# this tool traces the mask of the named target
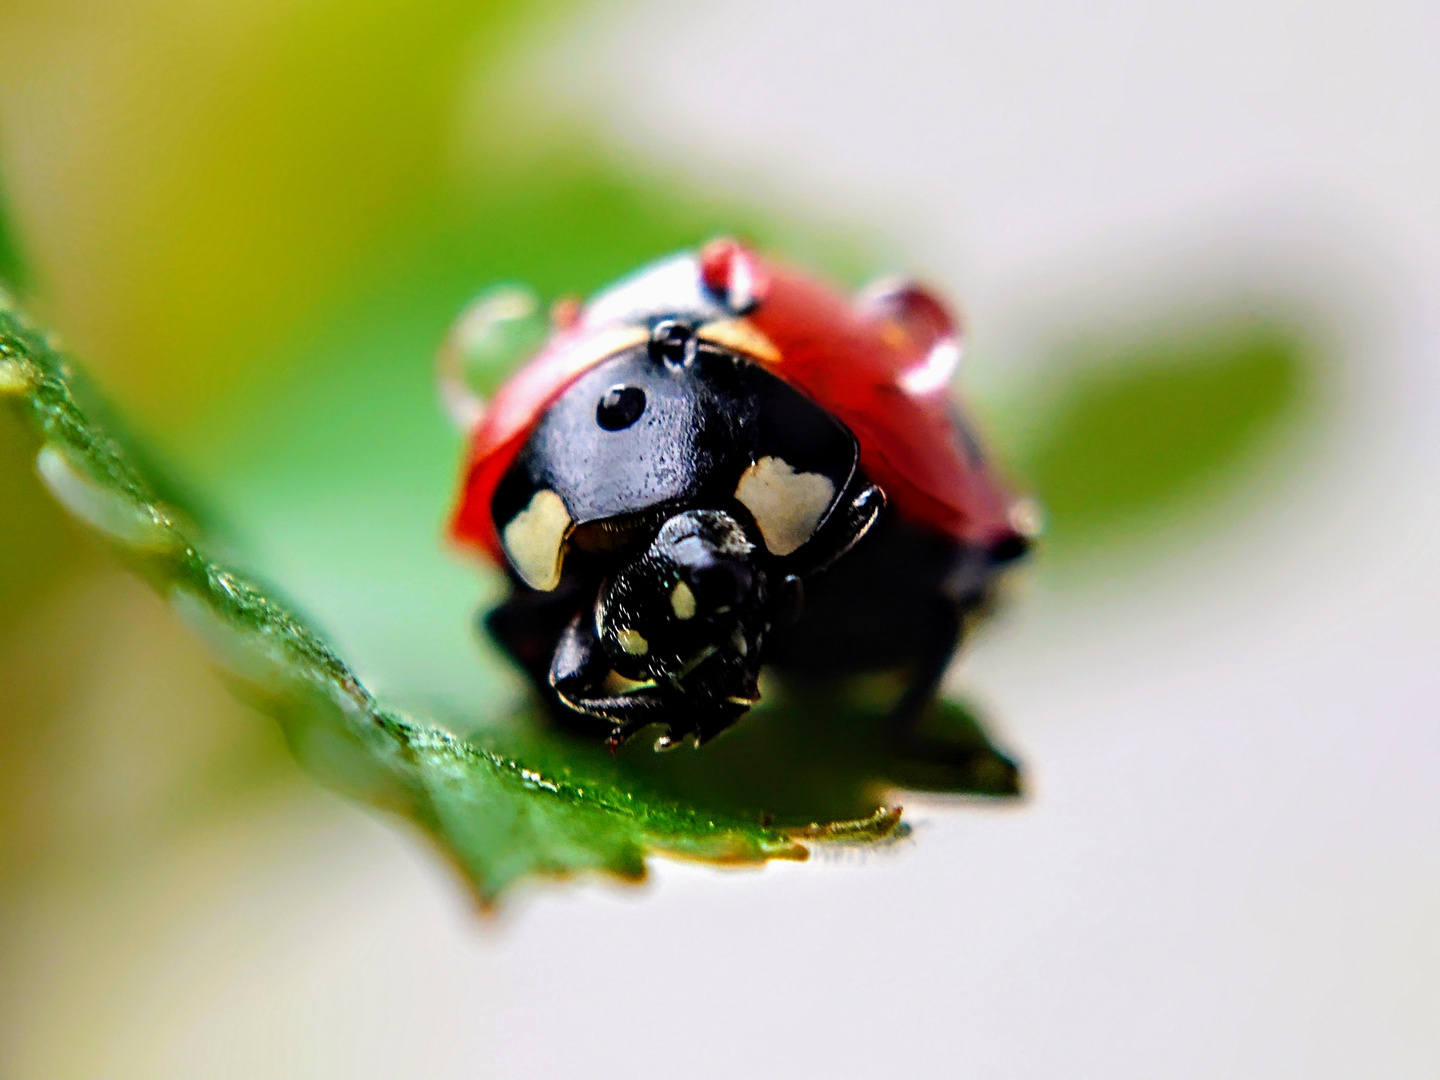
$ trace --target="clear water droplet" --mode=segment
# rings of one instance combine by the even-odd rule
[[[51,494],[73,515],[109,537],[134,549],[153,552],[167,551],[177,545],[177,539],[164,515],[154,507],[135,501],[122,493],[108,489],[92,478],[72,460],[67,449],[48,444],[37,455],[37,471]]]
[[[5,359],[0,359],[0,394],[21,394],[29,388],[29,379],[25,368],[19,363],[13,360]]]
[[[287,679],[284,652],[259,634],[231,623],[214,610],[204,597],[185,587],[175,586],[169,591],[169,599],[173,609],[204,643],[215,661],[231,674],[262,687],[273,688],[284,684]]]
[[[486,400],[523,361],[540,348],[550,330],[544,307],[536,294],[526,286],[502,285],[486,291],[469,304],[452,325],[438,355],[437,374],[442,405],[458,426],[467,431],[479,421]]]

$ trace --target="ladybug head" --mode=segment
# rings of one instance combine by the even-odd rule
[[[630,680],[678,683],[681,679],[706,681],[710,697],[748,705],[755,697],[767,594],[766,577],[752,562],[755,548],[738,522],[726,512],[694,509],[674,515],[664,523],[647,549],[603,584],[594,612],[600,642],[614,671]]]

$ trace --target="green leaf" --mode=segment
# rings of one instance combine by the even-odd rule
[[[21,289],[29,283],[20,253],[18,241],[14,234],[3,190],[0,190],[0,286],[8,286],[14,289]]]
[[[639,879],[649,852],[726,863],[805,858],[808,842],[881,840],[897,833],[899,811],[869,804],[863,817],[777,825],[775,812],[759,808],[779,787],[737,791],[727,784],[727,767],[705,771],[703,782],[635,764],[638,754],[613,762],[584,745],[529,727],[490,730],[488,742],[466,741],[421,716],[407,715],[379,701],[273,589],[212,558],[194,516],[178,498],[162,499],[159,486],[115,434],[95,420],[101,410],[71,359],[58,355],[45,335],[27,323],[10,298],[0,293],[0,389],[38,438],[35,466],[47,489],[76,517],[101,534],[207,641],[240,695],[278,719],[297,758],[323,781],[376,807],[402,814],[428,831],[457,863],[485,905],[527,875],[563,876],[590,870]],[[938,757],[922,749],[915,760],[934,761],[941,786],[1000,792],[1014,789],[1014,768],[991,749],[968,719],[952,722]],[[830,793],[834,807],[853,808],[887,780],[861,742],[845,751],[851,758],[822,761],[817,772],[806,773],[805,756],[779,754],[769,766],[772,780],[792,768]],[[807,724],[824,714],[831,723],[858,723],[834,700],[793,713]],[[805,818],[816,804],[792,798],[784,816]],[[880,754],[881,762],[911,760],[913,747]]]

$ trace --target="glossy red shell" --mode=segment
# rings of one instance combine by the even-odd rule
[[[955,418],[959,415],[943,378],[930,389],[917,376],[936,348],[955,348],[952,318],[941,303],[926,291],[908,285],[881,291],[857,303],[811,278],[761,259],[731,241],[716,241],[692,265],[712,290],[721,293],[735,274],[754,302],[743,319],[774,348],[753,350],[756,360],[825,407],[854,433],[860,444],[862,468],[885,491],[892,509],[909,519],[966,542],[990,545],[1017,534],[1007,514],[1012,500],[983,462],[973,456]],[[450,528],[458,542],[482,548],[501,562],[504,558],[489,507],[494,491],[544,410],[582,373],[607,358],[602,336],[616,340],[628,330],[624,322],[598,323],[582,315],[572,326],[556,330],[541,352],[500,388],[473,432],[460,498]]]

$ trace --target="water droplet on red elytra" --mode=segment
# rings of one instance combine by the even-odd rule
[[[707,289],[726,304],[731,311],[737,314],[743,314],[753,308],[760,299],[765,286],[755,263],[743,245],[729,237],[710,241],[702,250],[699,257],[701,279]]]

